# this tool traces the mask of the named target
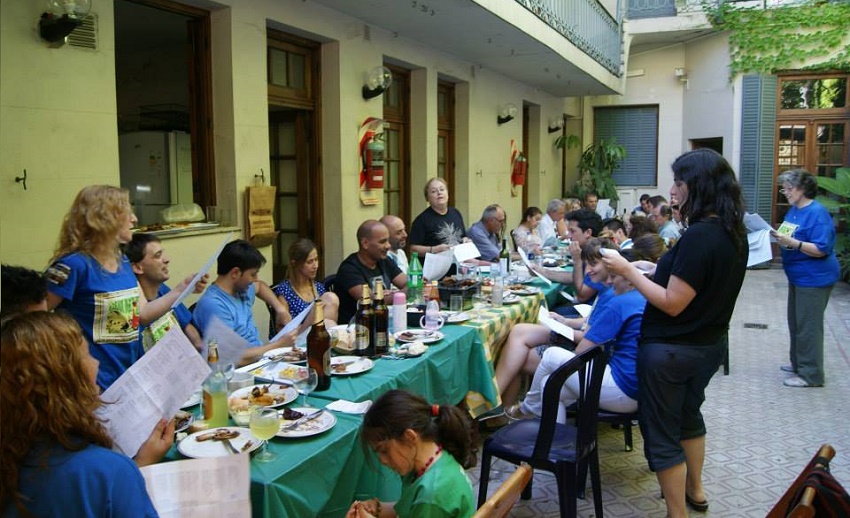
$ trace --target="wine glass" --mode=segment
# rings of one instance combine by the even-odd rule
[[[486,298],[483,292],[479,289],[474,292],[472,297],[473,307],[476,313],[476,320],[481,322],[481,311],[486,305]]]
[[[268,407],[254,407],[251,412],[249,424],[250,430],[254,436],[263,441],[260,452],[255,456],[255,460],[259,462],[268,462],[277,458],[276,455],[268,451],[268,440],[275,436],[280,427],[280,422],[277,409]]]
[[[297,392],[303,396],[302,406],[307,407],[311,406],[308,401],[308,394],[314,391],[318,384],[318,376],[316,370],[312,368],[306,368],[304,369],[300,369],[297,379],[294,380],[294,384]]]

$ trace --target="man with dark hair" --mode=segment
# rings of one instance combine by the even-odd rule
[[[407,277],[396,264],[387,254],[390,248],[388,229],[384,224],[376,220],[371,219],[364,222],[358,227],[357,236],[359,247],[357,252],[351,254],[340,264],[335,283],[336,293],[340,301],[339,312],[339,323],[347,323],[355,314],[358,300],[362,297],[362,284],[368,284],[373,290],[375,278],[381,278],[385,287],[395,286],[400,289],[406,289]],[[385,294],[390,294],[388,288]]]
[[[620,220],[616,218],[610,218],[603,221],[603,229],[600,233],[600,237],[610,238],[621,250],[631,248],[632,242],[627,236],[624,223]]]
[[[147,300],[151,301],[164,295],[172,290],[164,283],[170,278],[169,269],[170,258],[165,254],[159,238],[152,234],[138,232],[133,235],[133,239],[122,247],[125,254],[131,263],[131,267]],[[175,326],[179,326],[196,349],[201,350],[203,343],[199,332],[192,323],[192,315],[186,307],[181,303],[148,326],[141,325],[140,330],[143,346],[147,352],[165,333]]]
[[[46,280],[42,274],[33,270],[18,266],[0,265],[2,296],[0,300],[0,318],[15,313],[39,311],[47,311],[47,295]]]
[[[534,267],[536,271],[552,281],[564,284],[573,284],[576,297],[580,302],[588,302],[594,298],[598,292],[606,288],[604,285],[593,282],[589,276],[585,274],[584,267],[581,257],[581,248],[588,239],[598,236],[602,226],[602,220],[597,213],[587,208],[569,212],[566,216],[570,240],[570,252],[572,256],[574,265],[572,273],[559,270],[552,270],[540,267]]]
[[[614,209],[606,203],[603,207],[599,207],[599,198],[597,192],[590,191],[585,194],[584,201],[584,208],[588,209],[597,213],[602,218],[606,219],[614,217],[615,215]]]
[[[471,226],[467,231],[467,235],[472,241],[480,252],[479,258],[483,261],[489,263],[498,262],[501,249],[501,236],[503,232],[505,224],[505,213],[501,206],[497,204],[493,204],[486,207],[483,212],[480,220]]]
[[[236,240],[227,244],[218,256],[217,277],[196,304],[193,319],[195,325],[203,334],[214,316],[232,329],[251,345],[245,350],[239,364],[244,365],[257,360],[267,351],[274,348],[293,345],[295,338],[295,332],[289,333],[278,341],[264,344],[261,339],[253,317],[253,306],[257,296],[279,313],[285,309],[267,284],[257,279],[259,270],[267,261],[255,247],[245,240]]]

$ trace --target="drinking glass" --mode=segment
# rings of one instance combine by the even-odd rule
[[[305,368],[299,370],[298,378],[293,381],[297,392],[303,396],[302,406],[307,407],[311,407],[308,401],[308,395],[317,388],[318,380],[318,376],[316,370],[312,368]]]
[[[451,295],[450,300],[450,310],[453,315],[457,315],[461,313],[463,309],[463,295]]]
[[[473,302],[473,307],[476,313],[476,320],[481,322],[481,311],[486,305],[486,298],[483,292],[479,289],[475,291],[472,298]]]
[[[273,460],[278,456],[268,451],[267,443],[279,430],[280,426],[280,422],[277,409],[268,407],[254,407],[251,412],[249,424],[250,430],[255,437],[264,441],[258,454],[254,457],[257,462],[268,462]]]

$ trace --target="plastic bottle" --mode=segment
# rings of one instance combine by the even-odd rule
[[[415,304],[420,304],[422,301],[422,286],[423,288],[422,267],[417,252],[413,252],[408,269],[408,293],[410,301]]]
[[[424,321],[424,328],[430,330],[437,330],[440,326],[439,320],[440,316],[439,302],[436,299],[430,298],[426,306]]]
[[[393,322],[392,333],[398,333],[407,330],[407,310],[406,297],[405,293],[400,291],[393,294],[393,304],[391,312],[392,314]]]
[[[503,302],[504,279],[503,275],[499,274],[495,279],[492,289],[491,296],[491,300],[493,307],[501,307]]]
[[[210,340],[208,347],[208,363],[213,371],[203,383],[203,405],[204,417],[210,429],[213,428],[227,426],[229,417],[228,411],[227,394],[227,379],[221,368],[219,361],[217,344],[215,340]]]

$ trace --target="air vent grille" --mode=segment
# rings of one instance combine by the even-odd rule
[[[97,20],[96,15],[90,14],[84,18],[82,24],[73,30],[67,37],[67,42],[69,46],[97,50]]]

